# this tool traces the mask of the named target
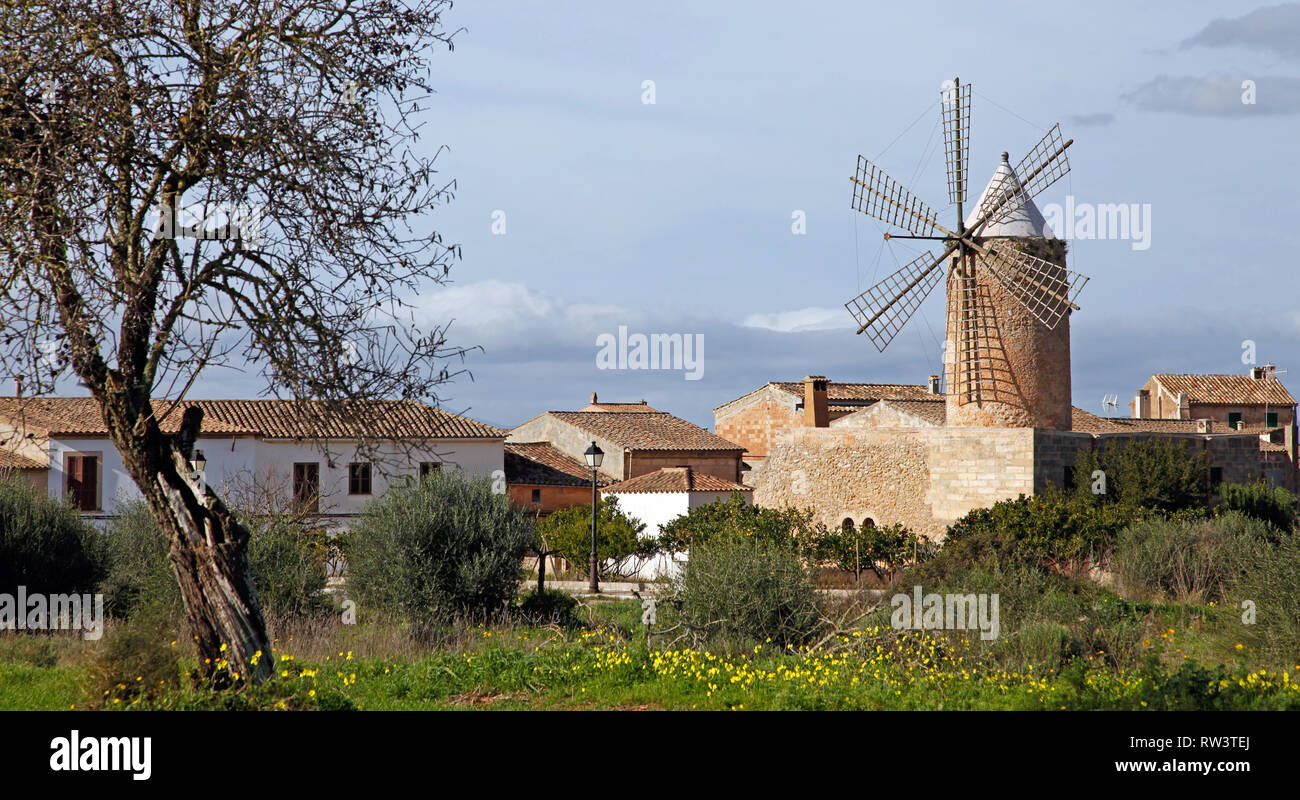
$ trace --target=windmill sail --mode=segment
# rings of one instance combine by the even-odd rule
[[[987,243],[980,262],[993,276],[995,280],[1029,310],[1031,314],[1050,329],[1055,328],[1065,314],[1078,307],[1073,303],[1088,280],[1087,276],[1020,251],[1008,243],[996,240]]]
[[[859,324],[858,334],[865,332],[880,352],[884,350],[932,290],[944,273],[939,267],[955,248],[951,248],[938,258],[931,252],[924,253],[844,305]]]
[[[987,191],[976,214],[975,224],[967,227],[982,227],[987,224],[996,224],[1005,220],[1026,205],[1029,201],[1069,172],[1067,151],[1073,140],[1065,143],[1057,123],[1020,162],[1014,169],[1003,175],[1001,185],[991,191]]]
[[[856,175],[851,178],[854,187],[853,192],[852,208],[876,219],[919,236],[932,236],[937,229],[947,232],[937,221],[936,212],[878,167],[859,155]]]
[[[970,130],[970,98],[971,88],[969,84],[963,85],[956,78],[951,87],[945,87],[941,93],[941,110],[943,125],[949,199],[950,203],[964,203],[967,196]]]

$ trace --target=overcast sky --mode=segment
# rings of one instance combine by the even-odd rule
[[[1006,149],[1015,164],[1055,121],[1071,139],[1071,173],[1038,197],[1042,209],[1126,202],[1150,211],[1142,240],[1073,239],[1068,265],[1091,276],[1072,321],[1074,403],[1098,414],[1103,394],[1118,394],[1121,408],[1152,372],[1244,372],[1243,339],[1255,342],[1257,359],[1294,370],[1282,380],[1300,389],[1300,322],[1296,188],[1300,172],[1300,3],[1264,7],[1210,0],[1167,2],[1009,2],[993,13],[982,4],[910,0],[904,3],[529,2],[459,2],[450,13],[457,49],[433,58],[436,96],[426,109],[421,147],[449,146],[438,164],[459,185],[454,203],[428,219],[447,239],[464,245],[450,284],[415,299],[430,320],[451,319],[454,343],[481,346],[445,393],[445,407],[494,424],[512,426],[546,410],[579,408],[594,390],[605,400],[640,400],[711,428],[713,408],[768,382],[824,373],[834,381],[921,382],[940,367],[944,293],[938,289],[883,355],[855,331],[842,303],[922,252],[918,242],[882,240],[883,226],[849,209],[851,175],[859,152],[877,163],[950,220],[939,125],[940,84],[955,76],[972,85],[972,201]],[[695,381],[682,370],[600,369],[596,339],[623,326],[630,332],[702,335],[703,359]],[[257,384],[213,372],[191,396],[256,395]],[[803,212],[806,234],[792,232],[794,212]]]

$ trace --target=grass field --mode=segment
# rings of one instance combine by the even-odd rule
[[[868,626],[825,642],[816,650],[758,645],[742,652],[710,653],[647,638],[635,602],[615,602],[587,609],[587,626],[566,630],[511,625],[460,627],[432,649],[415,646],[404,632],[380,627],[331,625],[283,633],[276,646],[277,679],[264,687],[219,693],[195,688],[186,678],[181,643],[156,641],[156,652],[171,652],[175,680],[157,679],[157,658],[148,657],[149,687],[141,674],[110,676],[102,665],[104,644],[65,637],[0,635],[0,709],[141,708],[178,709],[701,709],[724,710],[805,709],[1300,709],[1300,665],[1258,666],[1248,648],[1229,644],[1205,613],[1190,618],[1183,606],[1147,612],[1150,633],[1138,662],[1122,665],[1102,652],[1069,661],[1007,668],[954,638]]]

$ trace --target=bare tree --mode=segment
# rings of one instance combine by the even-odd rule
[[[268,394],[333,414],[365,415],[370,398],[437,401],[436,388],[450,376],[446,361],[465,352],[447,345],[445,325],[422,329],[404,298],[445,279],[460,250],[429,231],[421,216],[450,199],[455,183],[438,180],[432,157],[416,153],[414,117],[430,93],[428,57],[434,48],[451,48],[454,34],[442,24],[447,0],[13,0],[0,16],[0,364],[39,393],[49,393],[70,368],[98,402],[113,443],[165,532],[201,659],[228,659],[235,680],[261,681],[274,673],[270,646],[246,559],[247,528],[190,471],[191,450],[202,425],[202,409],[186,406],[178,434],[164,433],[150,398],[180,400],[202,369],[257,364]]]

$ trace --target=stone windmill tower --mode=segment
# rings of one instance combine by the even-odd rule
[[[1014,169],[1006,154],[969,216],[965,216],[971,89],[956,82],[942,93],[942,110],[950,203],[957,205],[956,231],[940,225],[934,210],[860,155],[854,182],[853,208],[907,232],[885,237],[943,241],[944,254],[926,253],[846,304],[863,332],[882,352],[945,274],[947,278],[947,317],[945,351],[947,425],[1067,429],[1071,426],[1069,315],[1087,278],[1066,268],[1064,243],[1054,238],[1032,198],[1069,171],[1066,152],[1072,141],[1063,141],[1057,124]]]

